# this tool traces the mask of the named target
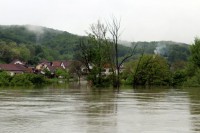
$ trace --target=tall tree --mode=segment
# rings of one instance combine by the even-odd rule
[[[129,79],[133,80],[128,84],[141,85],[149,86],[154,85],[169,85],[170,83],[170,77],[171,75],[168,63],[167,63],[166,59],[158,55],[143,55],[141,58],[134,62],[132,62],[132,64],[127,67],[131,67],[125,71],[129,71],[127,72],[126,72],[128,76],[127,77],[128,81]]]
[[[90,30],[88,33],[88,38],[84,39],[81,40],[79,44],[80,56],[83,63],[84,63],[90,74],[90,79],[94,82],[92,83],[98,86],[101,85],[103,81],[103,77],[102,73],[103,67],[104,64],[108,63],[108,59],[109,59],[108,55],[109,51],[107,48],[108,44],[107,45],[108,41],[106,35],[107,31],[107,27],[102,23],[99,20],[97,23],[93,24],[90,26]],[[91,64],[93,68],[93,69],[90,68]]]
[[[190,47],[191,53],[191,59],[194,65],[196,65],[199,69],[200,67],[200,39],[199,38],[195,38],[194,44]]]
[[[133,47],[130,52],[131,53],[128,53],[120,62],[119,57],[119,48],[118,50],[119,44],[119,39],[121,34],[120,32],[121,24],[121,20],[117,20],[114,16],[109,24],[108,22],[108,28],[112,38],[111,40],[112,42],[110,43],[114,45],[114,54],[115,58],[114,63],[115,61],[115,66],[116,70],[115,75],[116,76],[115,81],[114,87],[119,88],[120,84],[120,69],[124,62],[131,57],[132,57],[135,51],[135,49],[137,45],[134,45],[133,43]]]
[[[101,85],[103,81],[103,76],[102,74],[103,66],[108,63],[112,70],[113,75],[112,73],[113,79],[112,77],[114,87],[119,88],[120,84],[120,69],[124,62],[130,58],[131,57],[132,57],[135,51],[136,45],[133,44],[133,47],[130,52],[126,54],[123,58],[119,59],[119,47],[120,27],[121,23],[117,19],[113,18],[111,23],[109,23],[106,25],[102,23],[99,20],[96,24],[92,24],[90,28],[90,32],[88,33],[88,37],[87,41],[80,41],[79,47],[80,53],[81,56],[83,61],[82,61],[86,66],[89,72],[92,73],[93,78],[96,83],[97,84]],[[108,30],[111,35],[112,39],[108,38],[107,32]],[[93,66],[93,70],[90,69],[89,64]]]

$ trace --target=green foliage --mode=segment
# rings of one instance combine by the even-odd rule
[[[33,84],[29,79],[28,75],[24,74],[20,74],[18,75],[14,75],[14,76],[11,81],[10,85],[13,86],[32,86]]]
[[[9,85],[12,78],[8,73],[4,71],[0,71],[0,86],[8,86]]]
[[[89,74],[88,78],[92,81],[93,85],[98,86],[98,87],[103,85],[106,81],[106,78],[102,77],[105,75],[102,75],[103,65],[105,65],[107,63],[111,64],[110,57],[111,59],[111,51],[110,47],[113,45],[107,40],[107,27],[99,21],[98,22],[97,24],[92,24],[90,28],[91,28],[90,34],[89,32],[88,38],[80,40],[79,47],[79,57],[80,59],[87,68],[90,73]],[[90,69],[89,65],[92,65],[94,69]]]
[[[195,75],[189,76],[187,78],[187,80],[188,81],[184,82],[184,86],[197,87],[199,87],[200,85],[200,70],[198,67],[198,70],[197,68],[194,74]]]
[[[47,69],[46,68],[42,71],[44,72],[46,77],[51,78],[52,76],[51,72]]]
[[[26,74],[27,79],[30,81],[32,81],[30,82],[34,85],[40,85],[48,83],[46,78],[42,75],[30,74]]]
[[[10,76],[7,72],[3,71],[1,71],[0,74],[0,86],[26,86],[39,85],[46,84],[48,83],[47,79],[43,76],[42,75],[30,74],[19,74],[12,76]]]
[[[73,50],[77,43],[80,37],[69,33],[46,28],[37,26],[26,25],[24,26],[0,26],[0,47],[2,48],[0,52],[2,53],[2,51],[5,53],[0,59],[7,63],[9,63],[14,59],[20,59],[24,61],[29,61],[31,64],[36,63],[34,59],[36,58],[40,60],[44,59],[53,60],[61,60],[72,59],[73,57]],[[4,44],[4,46],[2,46],[2,41]]]
[[[200,68],[200,39],[199,38],[195,38],[195,40],[194,44],[190,47],[191,53],[191,60],[193,64],[199,68]]]
[[[170,63],[174,63],[178,61],[188,61],[188,57],[190,56],[189,46],[187,45],[181,44],[183,45],[169,45],[168,47],[168,51],[165,56],[167,58]]]
[[[128,67],[125,68],[128,70],[125,70],[126,79],[125,79],[127,84],[142,85],[169,85],[170,83],[170,78],[171,74],[169,68],[169,66],[167,62],[163,57],[152,55],[144,55],[141,59],[136,61],[137,62],[130,63]]]
[[[174,72],[172,76],[172,85],[175,86],[182,86],[183,84],[187,79],[187,74],[185,70],[178,70]]]
[[[189,56],[190,56],[189,45],[188,45],[184,43],[180,43],[169,41],[154,41],[150,42],[133,42],[134,45],[138,45],[137,46],[136,52],[140,55],[142,53],[143,49],[144,46],[145,50],[145,54],[153,54],[157,53],[157,54],[166,58],[170,64],[173,63],[175,63],[177,61],[187,61]]]
[[[14,75],[11,81],[10,85],[13,86],[29,86],[36,85],[40,85],[48,83],[44,76],[40,75],[32,74],[17,74],[19,75]]]
[[[186,69],[187,75],[187,80],[184,84],[184,86],[200,86],[200,40],[199,38],[195,38],[193,46],[192,44],[190,48],[191,54],[190,59],[188,63],[188,65]]]
[[[69,74],[67,70],[63,69],[56,69],[55,73],[57,77],[60,77],[65,79],[69,79]]]

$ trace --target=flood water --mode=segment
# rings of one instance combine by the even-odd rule
[[[76,86],[60,87],[51,86],[40,89],[24,89],[16,88],[0,89],[0,132],[3,133],[95,133],[171,133],[193,133],[200,132],[200,88],[176,89],[157,88],[145,89],[138,89],[124,88],[117,92],[112,89],[92,89],[85,86],[79,87]]]

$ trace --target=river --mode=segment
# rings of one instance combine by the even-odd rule
[[[70,86],[63,87],[51,86],[38,89],[16,88],[0,88],[0,132],[3,133],[95,133],[171,133],[193,133],[200,132],[200,88],[175,89],[173,88],[165,89],[167,88],[133,89],[124,87],[118,92],[111,89],[93,89],[83,86],[70,85]]]

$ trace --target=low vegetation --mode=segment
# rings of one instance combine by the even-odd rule
[[[43,75],[29,74],[19,74],[12,76],[10,76],[7,72],[1,71],[0,74],[0,86],[26,86],[41,85],[49,84],[50,83],[48,79],[44,76]]]

